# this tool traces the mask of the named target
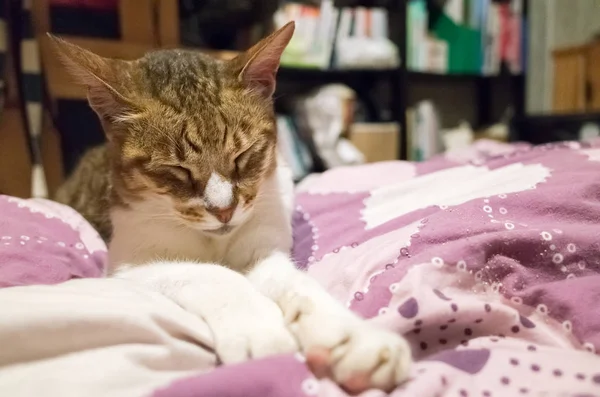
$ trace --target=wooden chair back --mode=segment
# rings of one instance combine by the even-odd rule
[[[121,36],[118,40],[103,39],[68,36],[60,36],[62,38],[102,56],[125,59],[136,59],[157,46],[158,42],[156,33],[154,0],[120,0],[118,8]],[[49,0],[33,0],[32,7],[32,14],[34,22],[34,30],[39,43],[48,96],[52,102],[58,99],[86,99],[85,90],[73,82],[58,58],[46,33],[51,31]]]

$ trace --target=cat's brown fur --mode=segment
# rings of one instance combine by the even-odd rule
[[[54,199],[75,209],[87,219],[95,228],[104,240],[109,240],[111,233],[111,223],[108,216],[110,205],[109,194],[110,190],[110,165],[105,144],[88,151],[84,156],[71,176],[60,187],[56,193]]]
[[[219,208],[188,206],[189,198],[201,197],[212,169],[234,183],[234,207],[239,201],[249,205],[257,194],[258,184],[275,168],[276,130],[271,96],[274,90],[275,74],[281,53],[293,33],[294,25],[290,23],[231,61],[220,61],[195,51],[173,50],[158,50],[132,62],[103,58],[67,42],[55,38],[56,47],[73,74],[88,88],[89,103],[98,114],[107,137],[107,144],[87,153],[69,179],[58,191],[56,200],[71,206],[81,213],[108,240],[111,229],[109,215],[110,206],[126,206],[147,194],[168,195],[174,202],[180,217],[191,222],[201,221],[206,211],[215,213]]]

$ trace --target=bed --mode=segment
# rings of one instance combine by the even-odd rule
[[[361,316],[406,336],[412,347],[415,361],[410,380],[389,395],[396,396],[600,396],[600,173],[600,141],[559,143],[537,146],[480,141],[466,151],[450,153],[422,163],[392,162],[336,169],[310,177],[299,185],[294,216],[294,258],[298,266],[320,281],[329,292]],[[198,396],[264,397],[345,396],[331,381],[314,379],[300,354],[273,357],[216,369],[210,331],[201,319],[193,317],[164,298],[117,280],[102,280],[107,249],[92,228],[73,210],[48,201],[0,196],[0,395],[193,397]],[[383,392],[369,391],[364,396],[384,396]]]

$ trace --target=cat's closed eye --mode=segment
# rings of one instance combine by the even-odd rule
[[[173,166],[167,166],[168,169],[170,173],[171,173],[176,177],[183,182],[189,182],[193,181],[193,177],[191,171],[187,168],[183,166],[177,165]]]
[[[237,156],[234,161],[235,163],[235,169],[238,176],[240,172],[245,168],[247,164],[251,154],[251,150],[246,150],[237,155]]]

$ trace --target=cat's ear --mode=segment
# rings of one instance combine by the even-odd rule
[[[279,67],[281,55],[292,37],[295,29],[295,23],[292,21],[262,40],[244,53],[238,56],[231,61],[235,73],[237,73],[239,79],[250,88],[257,91],[269,98],[275,90],[275,85],[276,73]]]
[[[126,90],[123,77],[128,75],[127,71],[131,63],[123,60],[104,58],[78,46],[56,37],[48,34],[49,37],[66,68],[76,81],[86,87],[88,91],[88,99],[91,106],[103,120],[110,120],[114,117],[128,111],[132,104],[126,97]]]

